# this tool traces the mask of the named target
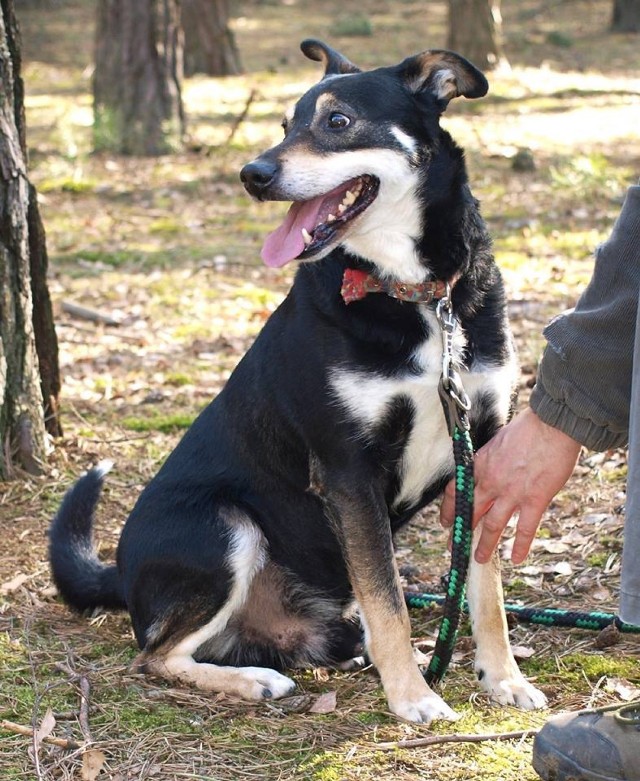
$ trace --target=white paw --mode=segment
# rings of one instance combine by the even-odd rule
[[[541,709],[547,706],[547,698],[542,692],[526,680],[519,671],[515,674],[500,676],[485,672],[484,676],[480,677],[480,682],[484,690],[488,692],[494,702],[501,705],[512,705],[525,710]]]
[[[365,667],[368,663],[364,656],[357,656],[357,657],[337,663],[336,668],[337,669],[344,672],[349,672],[361,669]]]
[[[428,724],[432,721],[440,719],[451,721],[455,721],[461,717],[448,706],[442,698],[426,687],[426,693],[422,692],[417,696],[395,701],[389,700],[389,706],[391,711],[400,718],[411,722]]]
[[[289,678],[274,670],[268,668],[252,667],[237,668],[242,680],[242,684],[239,688],[240,695],[245,698],[254,700],[277,699],[292,693],[296,687],[295,682]]]

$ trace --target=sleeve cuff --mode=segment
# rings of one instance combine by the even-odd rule
[[[628,439],[628,432],[614,432],[602,426],[587,418],[579,417],[562,401],[552,398],[546,390],[539,377],[530,397],[530,406],[542,421],[566,434],[590,450],[601,451],[626,446]]]

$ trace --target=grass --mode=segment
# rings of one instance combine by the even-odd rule
[[[258,204],[247,200],[238,179],[239,167],[280,138],[279,119],[294,99],[319,77],[318,65],[304,60],[296,48],[303,37],[324,37],[362,67],[393,63],[425,48],[446,45],[446,3],[401,0],[385,5],[365,1],[354,16],[338,2],[247,5],[233,22],[247,74],[227,79],[191,78],[183,84],[191,144],[185,151],[151,160],[92,154],[90,75],[94,1],[63,0],[21,9],[31,178],[39,189],[51,263],[51,285],[61,346],[65,438],[55,443],[47,476],[0,487],[0,706],[2,717],[37,725],[50,706],[57,718],[54,734],[80,739],[78,673],[90,680],[90,726],[95,743],[107,756],[101,777],[149,779],[364,781],[460,781],[475,777],[535,781],[530,765],[531,740],[379,752],[379,742],[457,731],[481,733],[538,727],[548,715],[491,707],[475,682],[467,626],[442,694],[463,715],[460,723],[424,727],[397,722],[389,713],[375,672],[296,671],[297,697],[259,705],[177,688],[130,671],[137,650],[126,615],[72,616],[53,593],[46,561],[46,528],[71,480],[103,457],[115,460],[97,512],[95,534],[101,558],[113,561],[121,525],[140,492],[197,413],[215,395],[290,285],[292,270],[273,271],[259,266],[259,245],[285,212],[286,204]],[[593,248],[607,236],[625,190],[640,169],[637,141],[637,36],[607,36],[610,0],[580,0],[541,7],[537,0],[502,0],[510,73],[490,74],[490,95],[483,101],[454,101],[442,121],[466,150],[473,192],[480,198],[509,291],[511,315],[523,369],[521,403],[525,402],[543,343],[541,331],[550,316],[574,302],[591,274]],[[552,569],[559,556],[537,548],[524,568],[504,567],[507,596],[529,604],[615,610],[625,469],[624,454],[607,454],[600,463],[584,459],[574,479],[545,515],[543,541],[564,543],[573,574],[559,577]],[[595,649],[591,633],[515,625],[511,643],[535,650],[521,666],[547,693],[552,711],[614,701],[620,685],[640,687],[637,641],[629,635],[605,651]],[[435,592],[448,565],[446,541],[431,510],[399,537],[397,559],[408,567],[407,584]],[[3,731],[0,777],[19,780],[36,775],[27,738]],[[43,744],[39,752],[42,779],[81,777],[81,755]],[[119,316],[120,327],[107,327],[69,317],[62,306],[68,301]],[[440,620],[438,611],[411,611],[414,637],[431,640]],[[337,711],[324,715],[308,713],[309,703],[328,689],[337,691]],[[526,146],[536,164],[533,171],[513,171],[512,156]],[[257,93],[231,144],[230,131],[253,89]]]

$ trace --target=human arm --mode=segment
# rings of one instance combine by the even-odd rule
[[[631,385],[640,275],[640,186],[630,188],[622,210],[609,240],[598,250],[593,278],[573,311],[554,319],[544,331],[548,344],[539,368],[538,381],[531,397],[530,408],[521,413],[478,452],[475,465],[476,481],[474,521],[476,526],[482,518],[483,528],[476,554],[477,561],[487,561],[513,511],[520,513],[512,557],[517,564],[525,558],[545,507],[570,477],[582,444],[597,451],[627,444]],[[453,487],[449,484],[440,510],[442,524],[449,527],[453,520]]]

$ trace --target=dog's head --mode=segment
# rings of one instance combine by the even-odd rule
[[[260,200],[283,200],[294,201],[283,224],[266,239],[262,255],[268,265],[281,266],[293,259],[304,260],[321,258],[338,245],[379,265],[383,273],[404,274],[395,256],[409,247],[414,248],[422,227],[422,207],[416,194],[443,137],[438,120],[451,99],[461,95],[470,98],[483,97],[488,87],[485,77],[463,57],[449,51],[431,50],[406,59],[398,65],[365,72],[323,42],[308,39],[300,45],[307,58],[323,62],[326,71],[320,82],[305,93],[286,115],[283,124],[285,139],[242,168],[241,178],[249,194]],[[404,279],[418,276],[414,261],[405,261]]]

